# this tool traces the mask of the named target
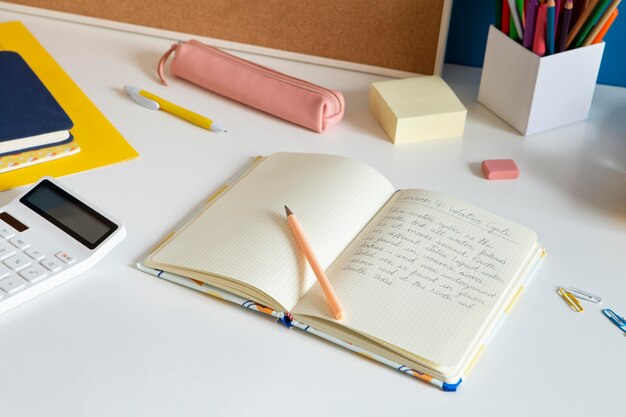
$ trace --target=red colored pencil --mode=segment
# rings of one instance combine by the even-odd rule
[[[536,24],[536,28],[535,35],[533,41],[533,46],[532,50],[539,56],[544,56],[546,52],[546,31],[547,9],[547,3],[541,3],[538,9]]]
[[[510,19],[510,11],[507,0],[502,0],[502,31],[504,34],[509,35]]]

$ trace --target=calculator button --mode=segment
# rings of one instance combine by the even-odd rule
[[[9,275],[11,272],[7,267],[1,264],[0,265],[0,279],[5,277]]]
[[[71,264],[75,262],[76,260],[76,258],[72,257],[72,256],[65,252],[60,252],[56,254],[56,257],[61,260],[67,264]]]
[[[15,248],[5,242],[0,241],[0,260],[6,259],[10,256],[14,255],[16,253]]]
[[[10,294],[19,291],[25,287],[26,281],[21,278],[17,276],[13,276],[0,280],[0,289],[1,289]]]
[[[25,268],[31,264],[30,259],[24,255],[20,253],[5,260],[4,264],[13,270],[18,271]]]
[[[22,271],[18,274],[30,282],[35,282],[46,277],[48,272],[44,268],[39,265],[34,265],[27,268]]]
[[[15,236],[15,232],[11,229],[6,227],[0,227],[0,237],[7,239],[9,239]]]
[[[38,261],[42,260],[45,256],[45,254],[41,251],[37,249],[31,248],[28,249],[24,251],[28,256],[37,261]]]
[[[53,272],[59,271],[61,269],[61,265],[55,260],[51,258],[46,258],[40,262],[40,264],[50,271]]]
[[[12,244],[16,247],[21,250],[24,250],[31,246],[30,245],[30,244],[18,237],[15,238],[10,240],[11,244]]]

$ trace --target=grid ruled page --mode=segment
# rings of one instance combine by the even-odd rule
[[[299,316],[307,315],[332,321],[407,352],[442,369],[458,368],[492,315],[501,307],[505,297],[536,247],[536,236],[534,232],[469,204],[434,192],[419,190],[408,190],[397,193],[331,267],[327,274],[346,312],[346,318],[340,322],[332,320],[326,300],[319,286],[314,286],[293,311]]]
[[[381,174],[361,162],[343,157],[318,154],[279,153],[268,157],[224,195],[216,201],[191,223],[185,226],[174,238],[152,255],[152,260],[162,264],[234,279],[252,285],[276,300],[283,307],[289,311],[308,290],[316,280],[287,223],[284,205],[288,206],[298,218],[322,266],[326,269],[393,194],[394,188]]]

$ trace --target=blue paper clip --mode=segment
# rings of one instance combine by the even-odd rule
[[[618,315],[613,311],[612,310],[607,308],[602,310],[602,313],[610,320],[621,330],[626,333],[626,320]]]

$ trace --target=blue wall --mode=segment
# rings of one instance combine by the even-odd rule
[[[494,0],[454,0],[448,37],[445,61],[451,63],[481,67],[483,63],[487,35],[489,25],[495,23]],[[604,39],[606,43],[598,81],[599,83],[615,85],[626,86],[626,5],[623,5],[614,23]]]

